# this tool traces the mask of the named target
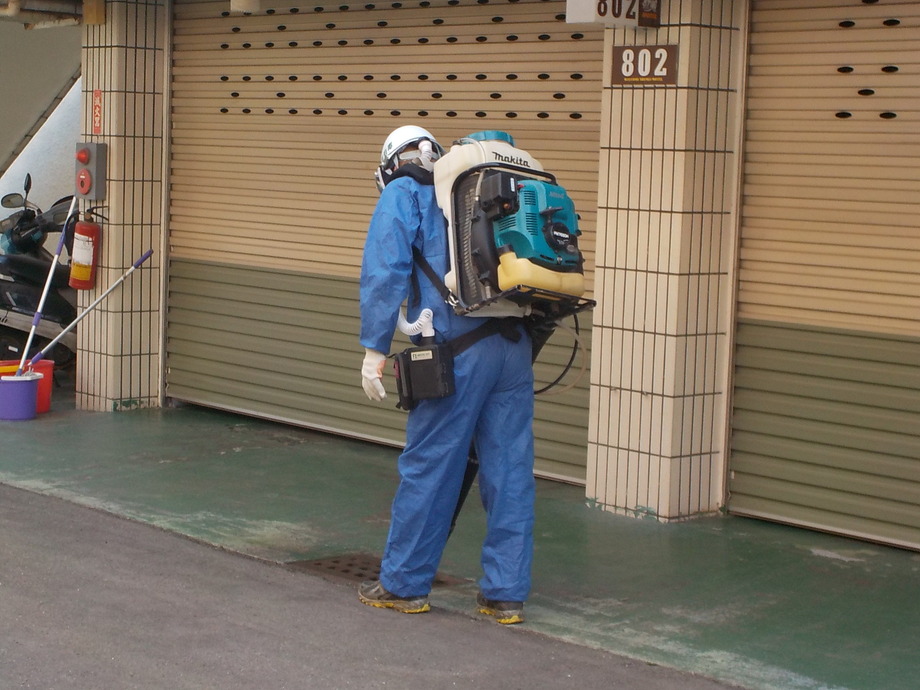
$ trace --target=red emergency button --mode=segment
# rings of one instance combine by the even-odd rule
[[[90,161],[90,150],[87,148],[83,148],[77,151],[76,156],[77,161],[85,165]]]
[[[77,174],[76,181],[78,192],[83,195],[87,195],[92,189],[92,177],[88,170],[82,168]]]

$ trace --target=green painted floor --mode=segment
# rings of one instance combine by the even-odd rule
[[[920,554],[743,518],[710,517],[669,525],[611,515],[587,506],[580,488],[540,480],[538,488],[534,590],[527,608],[529,630],[692,672],[753,689],[844,688],[855,690],[913,690],[920,687]],[[318,559],[353,553],[380,554],[386,533],[389,504],[395,485],[396,450],[198,407],[107,413],[77,412],[66,399],[53,402],[51,412],[25,422],[1,421],[0,481],[115,513],[262,559],[283,562]],[[461,582],[435,588],[431,604],[472,615],[479,546],[484,530],[483,510],[472,495],[445,552],[440,572]]]

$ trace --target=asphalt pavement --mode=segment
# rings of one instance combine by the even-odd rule
[[[552,688],[593,687],[653,690],[714,690],[731,686],[529,632],[525,626],[503,627],[494,622],[436,608],[426,615],[407,615],[360,605],[353,586],[229,552],[167,531],[53,497],[0,485],[0,688],[78,689],[280,689],[399,688],[403,690],[451,688]]]

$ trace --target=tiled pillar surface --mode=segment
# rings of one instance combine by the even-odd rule
[[[167,31],[164,1],[107,1],[105,25],[84,27],[83,58],[83,140],[108,144],[107,196],[104,202],[81,202],[82,209],[97,204],[102,215],[103,238],[95,289],[81,293],[79,305],[81,311],[124,273],[148,248],[155,254],[79,324],[78,335],[77,405],[81,409],[107,411],[159,405],[160,380],[160,265],[163,150],[163,91],[165,76],[164,49]],[[93,117],[93,93],[98,90],[101,96],[101,116]]]
[[[746,3],[738,0],[668,0],[661,29],[608,29],[606,33],[596,283],[599,304],[594,317],[587,496],[603,507],[626,514],[671,519],[717,510],[723,499],[729,356],[740,118],[739,99],[743,73]],[[613,46],[676,45],[679,51],[677,85],[612,85]]]

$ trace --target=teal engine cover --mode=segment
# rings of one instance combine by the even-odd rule
[[[564,188],[545,181],[518,177],[516,181],[517,195],[517,211],[493,219],[493,229],[496,248],[499,254],[511,250],[517,257],[527,259],[536,264],[555,271],[582,271],[583,258],[578,248],[577,238],[580,233],[574,204]]]

